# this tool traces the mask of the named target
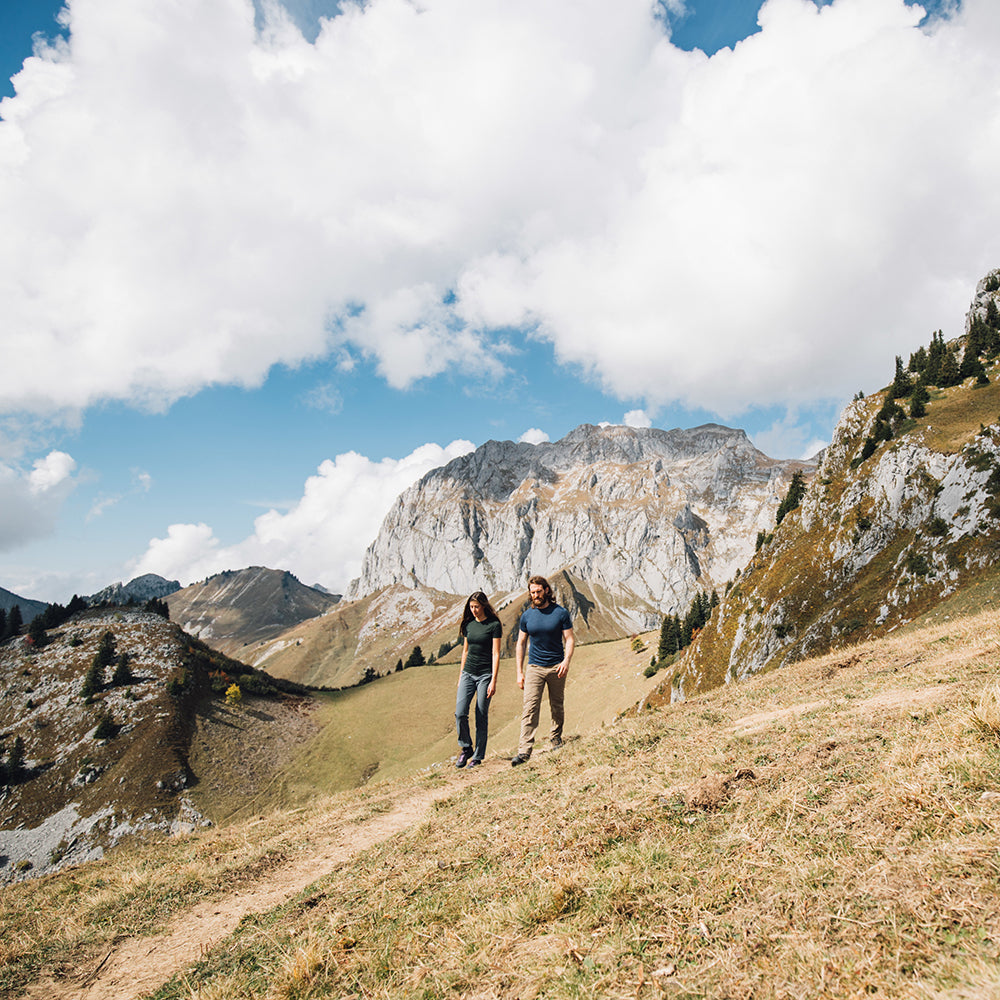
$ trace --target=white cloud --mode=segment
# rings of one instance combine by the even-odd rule
[[[627,426],[637,428],[649,428],[653,425],[651,420],[644,410],[640,409],[635,409],[625,413],[623,423]]]
[[[0,463],[0,551],[8,551],[51,534],[55,528],[57,516],[66,498],[76,485],[73,475],[77,463],[68,453],[53,450],[46,457],[36,459],[30,472],[25,473],[13,466]]]
[[[674,400],[726,415],[759,403],[798,404],[886,381],[893,355],[927,339],[933,328],[958,329],[976,279],[1000,261],[1000,103],[1000,12],[994,0],[966,0],[953,19],[921,31],[918,11],[899,0],[767,1],[758,34],[710,58],[671,47],[649,0],[440,0],[347,2],[310,45],[287,18],[276,17],[258,34],[250,0],[73,0],[70,44],[40,51],[16,78],[17,96],[0,104],[0,298],[5,308],[5,358],[0,374],[0,410],[54,413],[116,397],[159,407],[212,383],[260,384],[270,366],[323,357],[370,358],[394,387],[446,369],[482,348],[483,328],[525,325],[613,392],[654,406]]]
[[[323,462],[315,475],[306,480],[302,496],[285,514],[273,509],[255,519],[253,535],[234,545],[223,546],[208,524],[171,524],[165,538],[154,538],[134,568],[133,576],[152,572],[187,584],[220,571],[258,565],[289,570],[307,584],[320,583],[334,591],[343,590],[354,576],[359,575],[364,551],[376,536],[382,521],[397,496],[426,473],[474,449],[469,441],[457,440],[445,447],[427,443],[400,460],[386,458],[376,462],[352,451]]]
[[[530,428],[521,435],[518,439],[518,443],[529,443],[535,445],[548,442],[550,439],[547,433],[537,428]]]

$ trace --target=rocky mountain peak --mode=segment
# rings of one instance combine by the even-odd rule
[[[757,531],[773,525],[775,511],[794,469],[812,469],[806,462],[775,462],[756,449],[743,431],[716,424],[673,430],[582,424],[558,441],[538,445],[494,440],[428,474],[399,497],[364,559],[362,576],[348,589],[347,599],[357,599],[389,585],[424,586],[459,595],[480,588],[495,593],[521,589],[528,574],[565,572],[619,596],[614,616],[629,629],[655,623],[664,611],[680,608],[696,591],[725,581],[753,552]]]

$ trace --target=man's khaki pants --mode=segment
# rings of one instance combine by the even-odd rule
[[[564,719],[564,694],[566,677],[559,678],[557,666],[545,667],[529,663],[526,667],[523,694],[523,706],[518,754],[522,757],[527,757],[531,754],[539,721],[542,696],[544,689],[548,688],[549,707],[552,720],[551,739],[554,745],[561,743]]]

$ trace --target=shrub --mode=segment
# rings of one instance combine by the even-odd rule
[[[114,721],[112,717],[109,713],[104,713],[100,719],[97,726],[94,731],[93,738],[97,740],[109,740],[114,738],[118,733],[120,728]]]
[[[242,692],[240,686],[234,683],[226,690],[226,704],[233,707],[238,706],[242,700]]]

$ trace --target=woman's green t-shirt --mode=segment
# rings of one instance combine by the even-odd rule
[[[492,657],[493,639],[502,637],[502,627],[500,621],[496,619],[482,622],[473,619],[466,624],[465,636],[468,641],[468,650],[465,662],[464,670],[473,675],[479,675],[492,672],[493,661]]]

